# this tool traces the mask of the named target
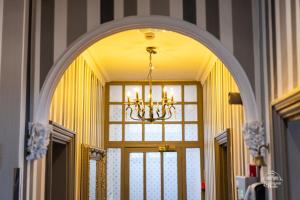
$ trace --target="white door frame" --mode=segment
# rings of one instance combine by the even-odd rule
[[[115,33],[132,29],[145,28],[153,28],[170,30],[190,37],[204,45],[214,53],[225,65],[235,80],[239,88],[245,112],[246,122],[259,121],[259,117],[254,92],[249,80],[244,70],[240,64],[230,51],[225,48],[219,40],[205,30],[201,30],[198,26],[185,21],[162,16],[154,16],[142,17],[132,16],[102,24],[97,28],[86,33],[80,37],[69,46],[53,65],[48,73],[39,95],[37,103],[34,108],[33,117],[33,122],[47,125],[51,101],[55,90],[59,81],[66,70],[74,59],[90,46],[99,40]],[[44,159],[40,159],[33,162],[28,162],[28,167],[33,174],[32,174],[27,182],[30,186],[27,196],[31,196],[31,199],[44,199],[45,172]]]

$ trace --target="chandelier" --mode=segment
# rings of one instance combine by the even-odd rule
[[[167,90],[165,87],[163,91],[163,96],[161,100],[155,103],[154,103],[153,99],[152,90],[152,72],[154,68],[152,64],[152,55],[157,53],[156,48],[154,47],[147,47],[146,50],[149,54],[149,70],[147,78],[149,83],[149,102],[144,102],[144,100],[143,99],[139,97],[138,91],[136,91],[136,98],[134,99],[130,99],[130,94],[127,95],[127,101],[125,104],[127,105],[126,110],[126,117],[128,113],[130,115],[129,116],[132,120],[153,122],[157,120],[166,120],[172,118],[173,114],[177,111],[175,111],[174,103],[174,94],[172,90],[171,93],[171,98],[168,98]]]

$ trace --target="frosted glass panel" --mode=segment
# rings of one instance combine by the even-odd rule
[[[109,127],[109,141],[122,141],[122,124],[110,124]]]
[[[168,141],[181,141],[182,139],[182,125],[180,124],[165,124],[165,140]]]
[[[128,93],[129,95],[131,99],[131,100],[135,100],[136,98],[136,91],[138,91],[139,99],[142,99],[142,86],[138,85],[129,85],[125,86],[125,101],[127,102]]]
[[[189,104],[184,106],[185,108],[185,112],[184,117],[185,115],[185,121],[197,121],[198,117],[197,105],[195,104]]]
[[[198,125],[196,124],[185,124],[185,141],[197,141],[198,139]]]
[[[129,191],[130,199],[131,200],[143,200],[143,188],[144,190],[143,183],[143,153],[130,153],[130,161],[129,172],[130,174],[129,181],[130,189],[129,187],[130,193]]]
[[[160,124],[145,124],[145,141],[161,141],[162,139],[162,125]]]
[[[152,153],[146,153],[146,184],[147,182],[146,188],[147,200],[160,200],[161,198],[161,162],[160,153],[156,153],[150,152]]]
[[[175,106],[175,110],[173,109],[171,109],[173,114],[171,118],[165,121],[181,121],[182,119],[182,105],[173,105]]]
[[[166,88],[168,93],[168,97],[171,97],[171,93],[173,90],[174,94],[174,101],[177,102],[181,102],[182,100],[182,96],[181,85],[165,85],[164,87]]]
[[[109,91],[110,95],[109,93],[109,101],[112,102],[122,102],[122,86],[120,85],[111,85]]]
[[[115,148],[109,148],[107,151],[107,199],[112,200],[120,200],[120,184],[121,160],[121,149]]]
[[[197,86],[195,85],[185,85],[184,88],[184,101],[187,102],[197,102]]]
[[[109,121],[122,121],[122,105],[109,105]]]
[[[142,125],[140,124],[126,124],[125,127],[125,141],[141,141],[142,139]]]
[[[187,148],[186,151],[186,178],[187,186],[186,184],[187,194],[187,200],[200,200],[201,198],[201,178],[200,159],[200,149],[198,148]]]
[[[96,176],[97,178],[96,169],[96,160],[89,160],[89,200],[96,200]]]
[[[162,86],[158,85],[153,85],[152,87],[152,91],[153,101],[158,102],[156,101],[161,101],[162,95]],[[149,93],[150,95],[149,87],[147,84],[145,87],[145,97],[146,101],[149,101]]]
[[[177,170],[177,153],[175,152],[166,152],[164,153],[163,154],[163,164],[164,184],[164,200],[174,200],[178,199],[178,189]]]

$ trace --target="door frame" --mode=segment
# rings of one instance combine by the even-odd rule
[[[133,152],[139,152],[143,153],[150,152],[157,152],[162,154],[169,151],[166,151],[159,151],[158,147],[141,147],[137,148],[133,147],[126,147],[128,148],[124,148],[124,177],[123,181],[124,193],[121,199],[129,200],[129,180],[130,174],[129,167],[129,154]],[[184,172],[185,172],[183,160],[184,160],[183,155],[184,157],[183,148],[181,147],[176,147],[171,151],[170,152],[177,152],[177,171],[178,193],[178,200],[183,200],[184,198],[185,184],[186,186],[185,180],[185,176]],[[161,199],[163,200],[164,191],[163,186],[163,156],[161,156],[161,188],[162,188],[161,193]],[[146,190],[146,164],[146,158],[144,155],[143,159],[144,165],[143,164],[144,170],[144,191]],[[146,192],[144,192],[144,198],[145,200],[146,198]]]
[[[48,122],[52,126],[52,130],[50,136],[48,149],[46,159],[46,174],[45,195],[45,199],[47,200],[51,200],[52,186],[52,160],[53,142],[61,143],[66,145],[67,156],[66,160],[67,160],[67,200],[73,200],[75,196],[75,163],[76,153],[75,149],[76,139],[76,135],[75,133],[56,123],[51,121]]]
[[[289,199],[289,189],[287,179],[288,181],[288,174],[289,174],[287,166],[287,146],[286,141],[287,127],[286,123],[290,120],[300,120],[300,88],[297,88],[281,98],[277,99],[271,104],[272,116],[272,126],[270,146],[273,157],[272,160],[272,165],[277,173],[281,176],[283,180],[282,185],[272,191],[274,199],[277,200],[285,199]]]
[[[232,142],[231,140],[230,129],[226,129],[223,131],[215,137],[214,141],[215,149],[215,163],[216,183],[216,199],[218,200],[222,200],[224,195],[222,192],[223,191],[221,187],[222,187],[221,182],[222,172],[221,174],[222,169],[220,161],[221,157],[221,150],[222,146],[226,144],[227,146],[227,182],[228,200],[232,199],[232,181],[231,162],[232,158],[231,157],[232,148],[231,147]]]

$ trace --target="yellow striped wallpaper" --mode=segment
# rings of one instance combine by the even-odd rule
[[[232,176],[232,194],[235,194],[234,177],[238,175],[246,175],[246,167],[249,162],[249,154],[246,148],[245,148],[242,131],[242,127],[244,122],[244,115],[242,105],[229,105],[228,100],[228,92],[239,92],[237,85],[230,73],[221,61],[217,60],[214,65],[208,77],[203,86],[203,90],[204,120],[204,130],[205,160],[205,178],[207,186],[206,195],[206,199],[216,199],[215,182],[215,155],[214,138],[223,131],[228,128],[230,129],[232,140],[232,157],[233,159],[231,164],[233,173]]]
[[[75,132],[76,134],[76,199],[79,199],[80,195],[80,188],[81,148],[81,144],[86,144],[101,148],[102,140],[101,136],[102,128],[102,107],[103,87],[100,81],[93,72],[86,62],[83,56],[78,56],[71,64],[62,77],[56,89],[52,100],[49,119]]]

